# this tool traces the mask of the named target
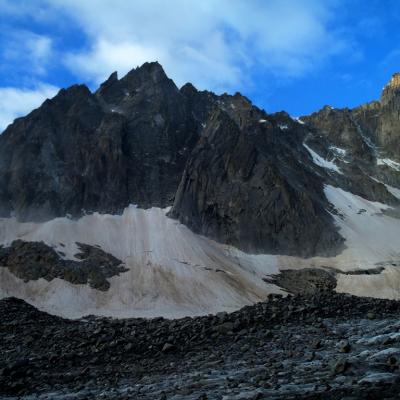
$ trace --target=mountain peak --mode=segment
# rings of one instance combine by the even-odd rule
[[[107,80],[102,83],[96,93],[98,95],[100,95],[109,90],[114,84],[118,82],[118,75],[117,71],[114,71],[108,78]]]
[[[192,83],[188,82],[182,86],[180,90],[183,93],[197,93],[198,91],[194,85]]]
[[[122,80],[126,81],[130,81],[132,79],[136,80],[139,76],[147,78],[150,77],[154,83],[158,83],[162,81],[167,80],[168,78],[163,68],[159,62],[155,61],[156,62],[146,62],[140,66],[131,70],[132,71],[128,72]]]
[[[398,73],[398,72],[393,74],[389,82],[384,86],[381,97],[381,104],[385,106],[391,103],[395,102],[397,108],[399,105],[400,81],[400,73]]]
[[[397,72],[393,74],[391,79],[386,86],[393,88],[400,88],[400,73],[398,72]]]

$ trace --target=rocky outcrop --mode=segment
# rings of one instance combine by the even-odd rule
[[[20,240],[14,240],[9,247],[0,246],[0,267],[8,268],[14,275],[26,282],[42,278],[50,281],[56,278],[63,279],[74,284],[89,284],[92,288],[105,291],[109,289],[110,285],[108,279],[128,270],[122,266],[122,262],[111,255],[96,247],[81,243],[77,243],[79,251],[75,256],[79,261],[65,259],[63,254],[42,242],[27,242]]]
[[[303,268],[305,269],[293,270],[291,269],[281,270],[280,273],[271,277],[265,278],[267,282],[276,284],[292,294],[299,295],[305,294],[310,295],[315,295],[321,292],[331,292],[336,288],[337,282],[335,278],[335,272],[328,270],[312,268]]]
[[[328,214],[329,205],[323,193],[323,182],[320,177],[313,173],[310,158],[302,143],[307,131],[287,115],[268,116],[247,102],[247,107],[243,107],[234,120],[227,112],[219,110],[213,114],[200,140],[194,149],[188,162],[179,187],[171,214],[196,231],[226,243],[232,244],[248,251],[308,256],[317,254],[332,255],[341,248],[342,240],[334,226],[332,217]]]

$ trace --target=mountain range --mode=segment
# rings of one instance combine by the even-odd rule
[[[51,313],[75,318],[89,313],[116,316],[168,316],[195,315],[234,309],[265,299],[268,294],[291,292],[277,277],[287,270],[323,271],[334,276],[337,291],[376,297],[399,299],[400,230],[400,74],[395,74],[384,88],[380,99],[352,109],[337,109],[327,106],[313,114],[294,118],[285,112],[270,114],[254,105],[240,93],[217,95],[208,91],[199,91],[189,82],[179,89],[157,62],[143,64],[120,79],[115,71],[94,93],[83,84],[64,89],[25,117],[17,119],[0,135],[0,297],[17,296]]]

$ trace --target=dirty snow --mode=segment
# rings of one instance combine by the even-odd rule
[[[340,233],[346,238],[346,248],[343,253],[336,257],[338,269],[347,270],[365,269],[372,268],[378,264],[386,267],[382,274],[370,275],[338,275],[337,291],[351,293],[356,295],[400,299],[400,269],[392,264],[398,264],[400,257],[400,220],[385,214],[381,211],[390,208],[386,205],[378,202],[372,202],[338,188],[326,185],[325,192],[328,199],[341,215],[333,215],[340,229]]]
[[[59,218],[43,223],[19,223],[14,219],[0,219],[0,243],[6,245],[16,238],[28,241],[42,241],[65,253],[71,260],[77,252],[76,242],[98,245],[124,262],[129,271],[110,279],[111,287],[105,292],[95,290],[86,285],[74,285],[59,279],[48,282],[43,279],[26,283],[16,277],[5,268],[0,268],[0,297],[15,296],[23,299],[45,311],[71,318],[92,314],[120,317],[151,317],[155,316],[174,317],[205,314],[221,311],[231,311],[263,299],[271,292],[279,293],[280,289],[273,285],[265,283],[261,278],[278,271],[276,257],[267,255],[249,255],[229,246],[222,245],[194,233],[176,221],[166,217],[166,210],[155,208],[144,210],[131,206],[121,215],[88,215],[76,220]]]
[[[400,264],[400,220],[385,214],[382,211],[391,207],[378,202],[372,202],[333,186],[327,185],[324,190],[328,200],[338,212],[332,215],[339,229],[340,234],[345,238],[345,249],[335,257],[314,257],[306,259],[284,256],[278,256],[278,265],[280,269],[292,269],[329,267],[342,271],[364,270],[384,266],[384,271],[380,274],[372,275],[349,275],[341,274],[337,275],[337,291],[362,296],[395,299],[400,299],[400,267],[396,266]]]
[[[247,254],[231,246],[223,245],[192,232],[185,226],[166,216],[167,210],[156,208],[145,210],[131,206],[125,209],[122,215],[93,214],[84,216],[77,220],[58,218],[42,223],[19,223],[14,218],[0,219],[0,244],[7,245],[16,239],[31,241],[42,241],[65,253],[67,258],[73,259],[78,250],[75,242],[98,245],[124,262],[129,271],[110,279],[111,287],[105,292],[95,290],[86,285],[74,285],[59,279],[48,282],[42,279],[37,281],[23,282],[5,268],[0,268],[0,298],[11,296],[21,298],[45,311],[73,319],[89,314],[119,317],[146,317],[163,316],[169,318],[229,311],[265,299],[268,294],[282,292],[278,287],[263,281],[264,276],[278,273],[281,269],[294,269],[315,267],[322,268],[327,267],[345,271],[374,268],[379,264],[385,268],[381,274],[369,275],[338,275],[337,291],[363,296],[400,299],[400,253],[400,220],[382,212],[390,206],[376,202],[372,202],[338,188],[327,185],[324,190],[327,198],[338,212],[332,214],[340,233],[345,239],[345,249],[335,257],[314,257],[306,259],[280,255],[257,255]]]

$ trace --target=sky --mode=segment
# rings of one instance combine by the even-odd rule
[[[394,72],[400,71],[400,1],[393,0],[42,0],[0,0],[0,132],[17,117],[24,115],[40,105],[45,99],[54,96],[60,88],[83,82],[93,91],[115,70],[121,77],[131,69],[149,61],[159,61],[178,87],[187,82],[193,83],[198,89],[232,93],[239,91],[268,113],[283,110],[294,116],[306,115],[327,105],[335,107],[352,107],[379,98],[382,88]]]

